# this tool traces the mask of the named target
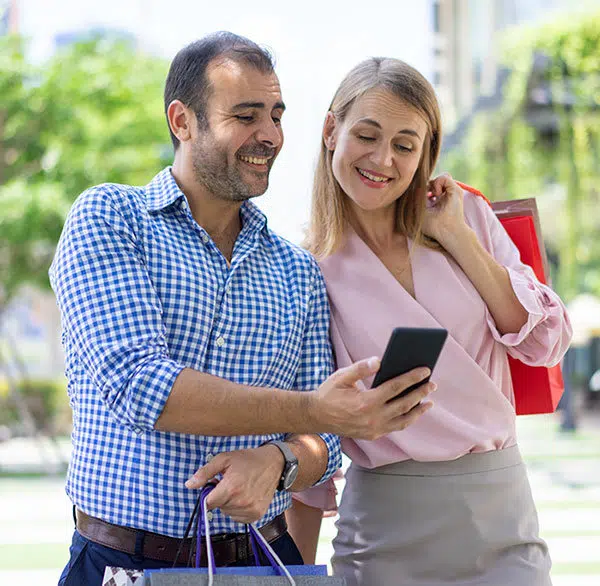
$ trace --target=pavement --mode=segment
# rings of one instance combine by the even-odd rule
[[[518,430],[521,449],[529,472],[534,498],[538,507],[542,537],[548,542],[553,560],[553,586],[600,586],[600,413],[589,413],[580,418],[578,431],[574,433],[560,433],[558,415],[518,417]],[[68,440],[61,440],[57,443],[16,439],[0,443],[0,586],[55,586],[68,556],[68,548],[73,528],[71,506],[63,490],[64,478],[62,470],[69,453]],[[324,520],[316,562],[328,564],[332,553],[331,541],[335,533],[335,518]]]

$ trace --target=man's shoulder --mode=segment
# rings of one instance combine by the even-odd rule
[[[76,200],[75,206],[80,208],[95,209],[100,210],[109,207],[117,211],[141,207],[145,204],[145,188],[136,186],[114,183],[104,183],[89,188],[82,192]]]
[[[287,263],[291,263],[297,268],[303,268],[307,270],[320,272],[317,262],[311,253],[307,250],[299,245],[295,244],[271,230],[267,228],[268,236],[272,247],[275,254],[283,258]]]
[[[145,187],[114,183],[104,183],[89,188],[80,194],[75,201],[69,213],[68,222],[85,226],[90,222],[105,221],[112,225],[126,225],[133,229],[144,223],[147,213]]]

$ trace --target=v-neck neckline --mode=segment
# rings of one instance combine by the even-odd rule
[[[414,259],[414,254],[417,248],[411,238],[407,237],[408,257],[408,267],[411,271],[414,296],[410,293],[394,275],[381,259],[358,234],[355,229],[349,226],[348,238],[351,240],[356,240],[358,246],[363,247],[369,255],[371,255],[376,261],[381,273],[385,273],[387,279],[391,280],[396,286],[401,289],[403,294],[420,305],[419,298],[416,273]]]

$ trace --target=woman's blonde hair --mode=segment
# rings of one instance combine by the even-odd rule
[[[425,138],[420,162],[410,185],[397,202],[397,230],[418,242],[422,240],[421,229],[426,202],[426,191],[430,177],[439,156],[441,141],[441,119],[439,107],[433,87],[418,71],[401,60],[390,58],[370,58],[356,65],[344,78],[334,96],[329,109],[335,117],[337,125],[342,123],[356,99],[373,89],[386,90],[417,111],[427,123],[428,131]],[[332,166],[333,153],[322,140],[321,147],[314,179],[310,221],[305,246],[319,259],[334,253],[340,245],[348,219],[349,210],[346,196],[334,176]]]

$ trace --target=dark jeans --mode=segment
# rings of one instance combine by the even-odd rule
[[[101,586],[106,566],[113,566],[131,569],[154,569],[170,567],[167,563],[131,555],[100,545],[85,538],[75,531],[70,549],[70,559],[59,580],[58,586]],[[270,544],[285,565],[302,565],[303,563],[301,555],[290,535],[286,532]],[[254,558],[251,554],[248,560],[234,565],[243,566],[254,565]],[[269,565],[263,561],[262,565]]]

